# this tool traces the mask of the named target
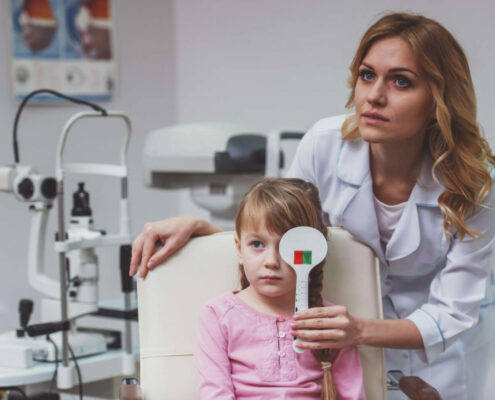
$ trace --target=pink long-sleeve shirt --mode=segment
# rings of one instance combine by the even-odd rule
[[[288,399],[320,399],[323,374],[320,363],[309,350],[299,355],[292,348],[293,337],[290,333],[290,323],[292,319],[266,315],[254,310],[233,293],[228,293],[211,300],[204,306],[200,313],[196,343],[195,360],[197,372],[198,398],[202,400],[247,399],[253,400]],[[344,400],[365,400],[361,365],[358,352],[355,346],[330,350],[331,369],[338,393],[338,398]]]

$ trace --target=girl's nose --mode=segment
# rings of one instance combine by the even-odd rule
[[[270,250],[266,252],[266,257],[264,262],[264,266],[268,268],[278,268],[280,264],[279,261],[279,256],[278,251],[272,250]]]
[[[386,88],[382,80],[378,79],[373,84],[369,86],[369,90],[367,96],[367,100],[370,104],[374,105],[378,105],[382,106],[386,104]]]

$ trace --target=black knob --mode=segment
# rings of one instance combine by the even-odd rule
[[[92,212],[90,206],[89,193],[84,190],[84,182],[78,183],[79,189],[73,193],[73,207],[71,211],[71,216],[91,216]]]
[[[56,180],[53,178],[45,178],[42,183],[41,186],[41,192],[46,199],[52,199],[56,197],[57,185]]]
[[[20,314],[20,324],[22,328],[26,327],[28,323],[33,310],[33,301],[29,299],[20,299],[18,310]]]
[[[31,179],[27,178],[25,178],[18,184],[17,189],[18,193],[25,199],[28,200],[33,196],[34,192],[34,185]]]

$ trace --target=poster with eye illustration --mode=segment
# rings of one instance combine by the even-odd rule
[[[113,42],[114,28],[111,16],[111,0],[10,0],[11,29],[12,37],[12,84],[14,95],[20,100],[33,90],[44,88],[55,90],[67,95],[93,101],[110,101],[115,90],[116,68]],[[61,100],[52,96],[40,94],[34,97],[33,101],[46,102],[56,102]]]

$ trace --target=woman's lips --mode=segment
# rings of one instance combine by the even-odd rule
[[[367,124],[373,125],[384,124],[384,123],[389,122],[389,120],[379,114],[371,113],[363,113],[362,116],[364,120]]]

